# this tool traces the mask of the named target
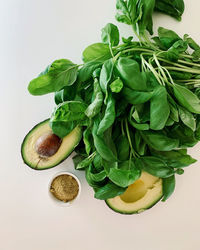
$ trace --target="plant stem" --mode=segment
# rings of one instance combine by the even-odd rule
[[[165,68],[171,70],[177,71],[186,72],[194,74],[200,74],[200,70],[198,70],[186,68],[171,67],[166,66]]]
[[[123,119],[121,122],[121,127],[122,135],[125,135],[123,123]]]
[[[154,50],[156,51],[160,51],[161,50],[157,48],[150,40],[146,33],[146,31],[143,35],[144,40],[145,40],[149,47],[150,47]]]
[[[114,58],[113,50],[112,49],[111,44],[109,44],[109,46],[110,52],[113,58]]]
[[[132,25],[132,29],[134,33],[141,45],[143,44],[143,40],[142,42],[141,38],[137,33],[135,29],[134,25]]]
[[[145,59],[143,57],[144,64],[146,64],[146,65],[151,71],[152,72],[159,83],[161,85],[163,85],[163,83],[162,83],[158,74],[155,69],[151,64],[147,63]]]
[[[186,61],[182,60],[178,60],[178,62],[189,65],[197,67],[200,67],[200,64],[198,64]]]
[[[193,59],[193,56],[192,55],[180,54],[181,57],[190,58],[188,59]]]
[[[189,79],[187,80],[175,80],[178,82],[184,82],[182,83],[187,82],[193,82],[200,83],[200,79]]]
[[[149,49],[143,48],[130,48],[132,49],[127,49],[121,52],[125,53],[135,51],[149,52],[153,53],[153,51]]]
[[[159,62],[155,54],[154,53],[153,58],[155,61],[163,77],[165,82],[169,82],[168,81],[164,71]]]
[[[174,82],[168,70],[164,67],[163,68],[163,69],[167,74],[172,84],[174,84]],[[167,82],[169,83],[168,80]]]
[[[127,136],[129,143],[129,147],[130,145],[131,152],[134,158],[136,158],[136,157],[132,144],[129,132],[128,123],[127,119],[125,119],[125,124]]]
[[[189,69],[191,69],[186,66],[172,62],[161,57],[157,57],[159,60],[167,63],[175,66],[183,68]]]
[[[88,158],[94,158],[96,155],[96,151],[94,152],[90,155],[89,154]]]
[[[122,52],[118,52],[120,53],[116,54],[114,58],[113,57],[114,63],[115,63],[120,56]]]

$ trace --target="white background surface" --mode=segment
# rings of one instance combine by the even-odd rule
[[[100,40],[100,29],[108,22],[114,22],[115,6],[115,0],[78,0],[0,0],[0,53],[1,57],[0,64],[1,73],[0,84],[0,235],[0,250],[7,250],[118,250],[122,249],[157,250],[200,250],[200,244],[199,232],[200,228],[200,190],[199,145],[189,151],[199,160],[199,162],[186,170],[184,176],[178,176],[175,194],[165,203],[160,203],[152,209],[142,214],[129,216],[117,214],[108,208],[103,201],[99,201],[93,198],[93,190],[88,187],[82,172],[75,172],[82,182],[82,193],[79,201],[75,206],[68,208],[58,207],[50,201],[47,191],[49,179],[57,172],[64,170],[74,172],[71,160],[69,159],[55,169],[39,172],[30,169],[23,164],[20,154],[20,146],[24,136],[35,124],[49,117],[54,106],[52,94],[36,98],[28,94],[27,87],[28,82],[54,60],[61,58],[67,58],[77,63],[81,62],[81,52],[87,45]],[[181,23],[177,23],[174,19],[161,15],[155,17],[156,24],[154,28],[161,25],[175,30],[181,35],[188,32],[200,43],[200,32],[199,28],[200,18],[199,12],[200,4],[198,0],[186,0],[186,10]],[[128,35],[132,31],[125,25],[119,25],[123,35]]]

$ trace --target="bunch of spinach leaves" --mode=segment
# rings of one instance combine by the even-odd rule
[[[116,20],[131,25],[139,41],[133,41],[133,37],[121,38],[122,42],[120,45],[120,34],[118,28],[113,24],[109,23],[102,30],[102,42],[90,45],[82,53],[83,65],[77,65],[66,59],[56,60],[43,72],[28,85],[29,92],[34,95],[41,95],[54,92],[56,107],[50,120],[50,125],[54,133],[60,137],[64,137],[77,126],[81,126],[83,130],[83,138],[76,150],[77,154],[74,158],[75,169],[84,170],[88,184],[94,189],[95,198],[104,200],[122,194],[126,188],[140,178],[141,172],[144,171],[163,179],[163,202],[171,195],[175,187],[175,174],[183,175],[183,169],[197,161],[187,154],[187,148],[195,145],[200,139],[200,46],[186,34],[182,39],[174,31],[159,27],[158,37],[147,38],[146,31],[153,34],[153,27],[152,14],[154,10],[159,10],[179,19],[184,11],[184,4],[182,0],[117,0],[117,11]]]

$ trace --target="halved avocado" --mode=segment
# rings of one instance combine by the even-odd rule
[[[137,214],[142,212],[150,208],[154,205],[161,199],[163,195],[162,186],[162,179],[159,178],[151,175],[146,172],[142,172],[142,174],[140,178],[135,182],[127,188],[127,189],[122,195],[111,198],[106,200],[106,204],[113,210],[116,212],[124,214]]]
[[[49,133],[53,133],[49,125],[49,119],[46,120],[38,124],[29,131],[29,132],[24,139],[24,140],[21,147],[21,153],[24,163],[33,169],[38,170],[42,170],[52,168],[56,166],[66,159],[71,153],[79,143],[80,140],[82,136],[82,132],[81,127],[77,127],[72,130],[68,135],[63,138],[58,148],[54,154],[48,157],[41,157],[38,153],[36,148],[36,144],[39,138],[44,135]]]

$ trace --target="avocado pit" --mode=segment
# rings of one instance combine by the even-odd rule
[[[38,155],[42,158],[47,158],[52,156],[57,152],[61,145],[62,141],[63,140],[56,135],[50,132],[49,132],[45,134],[44,134],[38,138],[35,144],[35,149]]]

